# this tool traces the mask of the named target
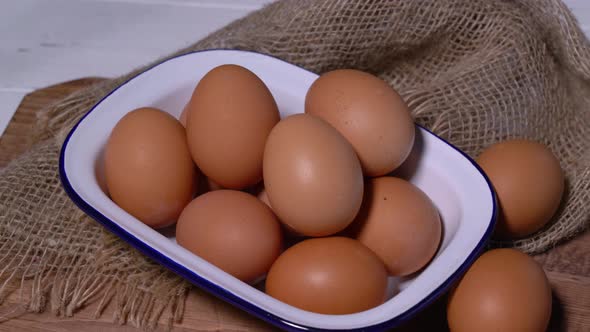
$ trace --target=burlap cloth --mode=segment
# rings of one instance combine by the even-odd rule
[[[572,15],[559,0],[490,1],[486,0],[376,1],[294,1],[280,1],[235,22],[172,56],[190,51],[217,48],[244,49],[270,54],[318,73],[337,68],[356,68],[376,74],[386,80],[405,97],[417,121],[473,156],[477,155],[483,147],[506,138],[519,137],[531,138],[548,144],[559,159],[567,177],[567,192],[562,208],[546,228],[526,239],[493,245],[513,246],[532,254],[542,252],[580,232],[589,222],[590,164],[590,46]],[[183,299],[189,287],[186,282],[136,252],[77,209],[64,192],[58,179],[58,155],[63,138],[77,120],[106,93],[136,72],[98,84],[45,109],[37,122],[36,146],[0,170],[0,302],[11,292],[22,287],[26,278],[33,297],[26,308],[31,311],[51,310],[60,315],[72,315],[78,308],[93,301],[100,301],[98,315],[107,303],[116,306],[116,320],[146,327],[152,326],[164,312],[171,320],[181,317]]]

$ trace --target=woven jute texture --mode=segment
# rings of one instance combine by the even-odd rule
[[[293,1],[277,2],[231,24],[172,56],[196,50],[223,48],[250,50],[271,55],[318,73],[338,68],[355,68],[378,75],[400,92],[410,106],[416,121],[475,157],[485,146],[509,138],[529,138],[547,144],[559,159],[567,177],[567,188],[562,207],[547,227],[527,238],[512,242],[492,243],[493,246],[512,246],[532,254],[542,252],[575,235],[589,224],[590,207],[590,47],[573,16],[559,0],[544,0],[318,1]],[[181,317],[183,299],[189,287],[187,283],[130,248],[76,208],[62,189],[58,177],[58,156],[64,137],[83,114],[105,94],[148,66],[121,77],[97,84],[45,109],[37,121],[36,146],[0,170],[0,302],[12,291],[28,285],[33,295],[27,309],[34,312],[49,309],[66,316],[92,301],[100,301],[98,314],[108,304],[117,306],[116,320],[144,327],[153,326],[163,313],[172,320]]]

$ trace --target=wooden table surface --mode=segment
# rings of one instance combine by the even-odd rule
[[[544,267],[553,288],[554,302],[550,331],[590,332],[590,230],[576,238],[534,258]],[[0,307],[0,332],[7,331],[84,331],[88,332],[109,331],[140,331],[129,325],[120,325],[112,323],[113,309],[109,308],[98,318],[94,317],[95,305],[91,305],[79,311],[72,318],[56,317],[50,311],[39,314],[25,312],[20,305],[26,301],[28,295],[15,292]],[[195,288],[191,290],[185,304],[184,320],[179,324],[174,325],[173,331],[259,331],[273,329],[265,323]],[[41,108],[100,79],[82,79],[35,91],[25,97],[5,132],[0,138],[0,168],[13,158],[30,146],[29,133],[37,111]],[[444,314],[444,297],[403,329],[405,331],[446,331]],[[6,321],[2,319],[8,315],[16,317]],[[157,330],[166,331],[163,324]]]

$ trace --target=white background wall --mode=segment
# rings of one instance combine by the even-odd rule
[[[112,77],[121,74],[193,42],[234,20],[260,8],[273,0],[34,0],[0,0],[0,134],[2,133],[24,95],[32,90],[65,81],[87,76]],[[578,18],[586,32],[590,36],[590,0],[564,0]]]

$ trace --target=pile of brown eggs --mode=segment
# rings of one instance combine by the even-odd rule
[[[390,175],[406,158],[413,147],[415,128],[411,115],[400,95],[381,79],[357,70],[336,70],[320,76],[310,87],[305,100],[305,113],[280,119],[276,102],[264,82],[248,69],[235,65],[222,65],[208,72],[198,83],[179,121],[164,111],[152,108],[140,108],[125,115],[114,128],[105,148],[105,172],[108,192],[113,201],[129,213],[154,229],[176,225],[176,239],[178,244],[244,282],[253,284],[265,280],[265,290],[269,295],[301,309],[327,314],[346,314],[371,309],[386,300],[388,276],[407,276],[425,267],[435,254],[441,240],[441,222],[436,208],[426,194],[409,182]],[[530,234],[544,225],[555,212],[561,196],[560,192],[541,201],[532,196],[528,202],[537,202],[545,210],[532,215],[507,209],[500,229],[503,236]],[[517,141],[512,148],[498,148],[482,155],[482,168],[499,174],[494,185],[506,177],[494,163],[514,162],[530,149],[533,156],[551,154],[545,147],[526,141]],[[507,206],[520,194],[517,182],[512,188],[502,192],[505,184],[497,185],[501,204]],[[464,296],[474,299],[474,290],[461,292],[460,285],[454,299]],[[563,176],[554,182],[553,191],[563,191]],[[464,303],[451,306],[461,312]],[[538,176],[547,177],[544,172],[536,170]]]

